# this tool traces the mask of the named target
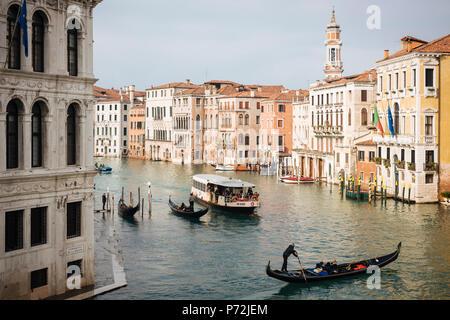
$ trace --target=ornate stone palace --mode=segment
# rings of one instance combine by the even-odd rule
[[[28,57],[22,42],[22,31],[20,25],[15,26],[21,7],[21,1],[2,0],[0,4],[0,237],[0,299],[39,299],[67,293],[70,289],[94,286],[94,256],[93,207],[94,201],[93,132],[95,99],[93,93],[93,85],[96,81],[93,72],[93,9],[101,0],[69,1],[27,0]],[[80,287],[74,279],[72,287],[67,281],[72,272],[81,274]]]

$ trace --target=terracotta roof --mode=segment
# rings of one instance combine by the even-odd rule
[[[176,96],[180,96],[197,95],[204,95],[206,87],[204,85],[200,85],[195,88],[191,89],[188,89],[178,93],[174,95]]]
[[[450,34],[447,35],[432,41],[428,42],[409,36],[404,37],[400,40],[405,41],[409,41],[417,43],[409,50],[406,48],[402,49],[387,57],[376,62],[381,62],[398,57],[403,56],[410,53],[420,52],[427,53],[450,53]]]
[[[376,146],[376,143],[372,141],[374,140],[365,140],[367,141],[363,141],[355,144],[358,145],[372,146]]]
[[[194,88],[198,86],[196,85],[191,83],[183,82],[174,82],[166,84],[165,84],[153,87],[153,86],[146,89],[149,90],[159,89],[176,88]]]
[[[377,77],[376,70],[372,69],[359,74],[342,77],[337,79],[329,80],[325,82],[319,84],[319,85],[312,88],[310,89],[325,87],[353,82],[370,82],[370,73],[372,76],[372,81],[376,81]]]
[[[131,110],[138,109],[145,109],[145,105],[139,105],[132,107]]]

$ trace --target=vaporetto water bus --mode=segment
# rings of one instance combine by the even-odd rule
[[[260,208],[260,203],[259,194],[253,190],[256,186],[247,182],[218,175],[206,174],[201,174],[193,176],[193,185],[191,191],[197,201],[201,204],[216,210],[235,213],[250,214],[254,213],[255,209]]]

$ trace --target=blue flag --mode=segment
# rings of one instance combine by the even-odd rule
[[[389,131],[390,131],[392,136],[395,136],[395,132],[393,123],[393,119],[391,111],[389,104],[388,105],[388,117]]]
[[[24,0],[19,15],[18,22],[22,30],[22,42],[24,46],[25,50],[25,56],[28,57],[28,42],[27,23],[27,17],[26,0]]]

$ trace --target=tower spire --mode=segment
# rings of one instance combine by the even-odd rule
[[[332,15],[330,23],[336,23],[335,14],[335,8],[333,4],[333,6]]]
[[[340,35],[341,31],[339,26],[336,21],[335,14],[335,9],[333,5],[331,20],[326,29],[326,35],[327,35],[325,43],[326,49],[326,59],[324,72],[325,74],[326,80],[330,80],[342,77],[343,70],[343,66],[341,54],[342,41]]]

